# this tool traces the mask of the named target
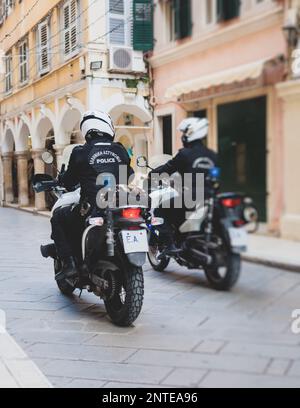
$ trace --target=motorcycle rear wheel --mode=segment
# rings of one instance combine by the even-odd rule
[[[136,267],[132,265],[127,265],[121,270],[113,271],[109,271],[109,273],[114,275],[110,276],[114,286],[114,294],[104,302],[108,315],[114,324],[121,327],[127,327],[131,326],[141,313],[144,297],[144,277],[142,268]],[[106,280],[107,276],[105,276]]]
[[[165,258],[159,260],[158,257],[161,254],[157,245],[154,246],[150,246],[149,249],[148,255],[148,259],[153,269],[158,272],[163,272],[168,266],[170,262],[170,258],[164,257]]]
[[[211,286],[215,289],[219,291],[228,291],[232,289],[235,285],[240,277],[241,271],[241,256],[238,254],[229,253],[226,257],[225,266],[224,265],[225,270],[225,274],[222,275],[220,272],[221,267],[216,264],[216,263],[209,267],[204,268],[205,274]]]

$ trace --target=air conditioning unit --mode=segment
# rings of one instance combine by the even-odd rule
[[[127,73],[132,72],[137,73],[146,72],[146,67],[143,58],[143,53],[139,51],[135,51],[129,47],[113,47],[110,49],[109,64],[109,71],[112,72]]]

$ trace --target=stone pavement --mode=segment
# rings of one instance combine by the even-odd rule
[[[33,361],[30,360],[24,352],[17,344],[9,334],[4,332],[0,332],[0,388],[50,388],[51,384],[42,373]]]
[[[6,311],[8,331],[55,387],[154,387],[161,386],[180,387],[300,387],[300,335],[293,334],[291,328],[293,310],[300,309],[300,274],[253,264],[244,264],[241,280],[231,293],[220,293],[210,289],[202,272],[185,270],[173,264],[162,274],[154,272],[148,265],[145,269],[145,303],[143,311],[134,327],[122,329],[113,326],[106,317],[103,303],[92,295],[84,293],[81,299],[77,295],[70,299],[63,297],[57,290],[54,282],[51,262],[41,259],[39,252],[39,244],[47,242],[49,234],[49,219],[9,209],[0,209],[0,308]]]
[[[249,235],[249,248],[248,252],[245,256],[245,259],[271,266],[288,269],[294,271],[300,272],[300,242],[291,241],[262,235]]]

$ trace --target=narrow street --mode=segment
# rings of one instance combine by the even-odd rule
[[[10,209],[0,209],[0,308],[6,312],[8,332],[48,379],[54,387],[139,387],[164,386],[179,387],[300,387],[300,335],[291,334],[291,311],[300,308],[300,274],[245,263],[241,280],[231,293],[219,293],[210,289],[202,272],[185,270],[173,264],[162,274],[154,272],[149,266],[145,266],[145,301],[143,312],[134,327],[125,329],[115,328],[106,317],[103,303],[85,292],[80,299],[78,291],[72,299],[65,298],[58,290],[54,281],[51,262],[41,258],[38,247],[49,240],[50,225],[48,219]]]

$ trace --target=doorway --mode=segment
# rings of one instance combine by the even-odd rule
[[[218,129],[219,149],[220,165],[222,172],[222,191],[228,191],[243,192],[252,197],[258,208],[261,222],[266,222],[267,218],[267,163],[266,128],[266,96],[218,106]]]
[[[162,116],[162,123],[163,143],[163,153],[167,155],[173,155],[173,140],[172,121],[172,115]]]

